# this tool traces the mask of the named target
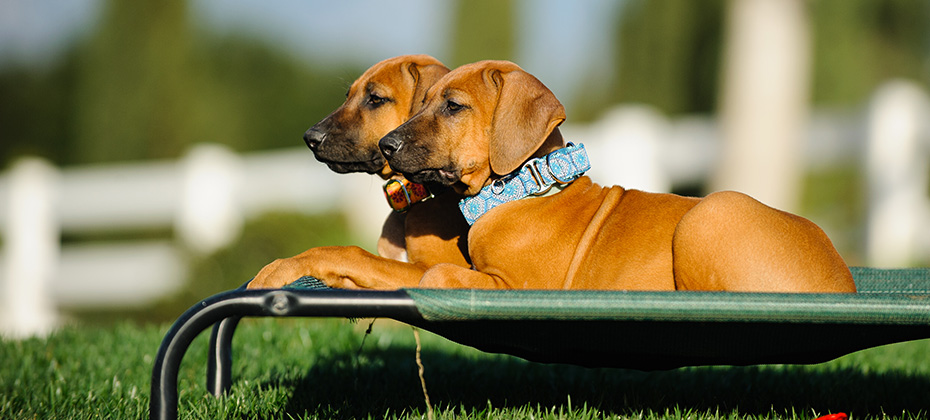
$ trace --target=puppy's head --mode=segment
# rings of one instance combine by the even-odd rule
[[[564,108],[551,91],[537,79],[513,63],[505,61],[483,61],[460,67],[445,75],[429,89],[423,107],[405,123],[380,140],[381,151],[394,170],[417,182],[451,186],[460,194],[473,195],[493,179],[517,169],[540,149],[556,128],[565,118]]]
[[[427,89],[443,75],[450,71],[441,62],[427,55],[406,55],[385,60],[374,65],[359,77],[350,87],[345,102],[328,116],[310,128],[304,135],[304,140],[318,160],[328,165],[331,170],[341,173],[357,172],[376,173],[384,177],[390,176],[391,172],[378,147],[378,140],[408,119],[422,105]]]

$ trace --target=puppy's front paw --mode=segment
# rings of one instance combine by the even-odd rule
[[[273,288],[280,288],[306,276],[314,277],[329,287],[355,289],[362,287],[353,280],[351,273],[353,262],[370,253],[357,247],[321,247],[310,249],[294,257],[279,259],[265,266],[248,285],[248,289]]]
[[[269,289],[280,288],[303,276],[296,269],[292,258],[276,260],[262,268],[262,269],[247,286],[248,289]]]

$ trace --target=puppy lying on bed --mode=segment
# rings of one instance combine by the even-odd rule
[[[328,116],[310,128],[304,135],[305,142],[318,160],[337,173],[365,172],[377,175],[385,179],[399,179],[387,164],[378,147],[379,139],[404,122],[422,105],[427,89],[450,70],[439,61],[427,55],[405,55],[384,60],[374,65],[362,74],[350,87],[345,102]],[[399,261],[407,261],[425,268],[440,262],[470,266],[465,249],[465,238],[468,226],[458,212],[456,195],[442,194],[413,206],[406,212],[391,212],[383,225],[382,234],[378,241],[378,253],[382,257]],[[250,283],[249,287],[275,287],[266,283],[268,270],[298,262],[293,259],[281,259],[270,264]],[[353,257],[366,252],[358,248],[333,248],[333,252],[345,252]]]
[[[287,273],[282,283],[294,279],[296,274],[315,276],[331,286],[389,289],[399,287],[455,287],[478,288],[669,290],[710,290],[776,292],[855,292],[851,273],[823,231],[806,219],[765,206],[742,193],[719,192],[702,199],[599,186],[583,175],[589,164],[582,145],[566,144],[557,128],[565,118],[563,106],[541,82],[511,62],[485,61],[460,67],[444,76],[429,89],[424,106],[413,117],[380,140],[380,147],[391,168],[416,182],[448,187],[467,197],[458,205],[471,225],[468,235],[468,249],[473,268],[441,263],[425,270],[414,265],[398,271],[382,265],[368,266],[369,258],[360,256],[335,267],[323,251],[304,261],[299,271]]]

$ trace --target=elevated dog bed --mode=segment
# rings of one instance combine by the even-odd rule
[[[207,385],[212,394],[220,395],[229,389],[231,380],[231,339],[241,316],[390,318],[433,332],[451,340],[486,352],[505,353],[538,362],[650,370],[703,365],[806,364],[824,362],[849,353],[880,345],[930,337],[930,269],[882,269],[853,267],[858,294],[781,294],[759,293],[410,289],[395,291],[356,291],[329,289],[305,278],[279,290],[234,290],[209,297],[185,312],[166,334],[155,361],[151,386],[150,417],[154,419],[178,418],[178,367],[189,345],[199,333],[212,325]]]

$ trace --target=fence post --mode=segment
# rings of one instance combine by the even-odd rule
[[[671,181],[662,163],[663,144],[669,136],[670,124],[666,118],[652,107],[636,105],[612,108],[586,130],[593,141],[585,146],[590,148],[592,167],[590,173],[597,182],[607,185],[620,185],[624,187],[656,192],[670,192],[672,187]],[[568,140],[580,141],[569,137]]]
[[[3,225],[3,251],[5,264],[2,276],[2,291],[0,295],[3,315],[0,319],[0,334],[16,337],[47,334],[55,325],[58,317],[51,297],[49,284],[59,265],[60,245],[60,230],[55,206],[58,172],[48,161],[36,158],[25,158],[15,161],[8,173],[7,217]]]
[[[711,178],[711,191],[732,189],[744,192],[769,205],[788,211],[797,211],[800,194],[802,141],[809,111],[808,99],[810,40],[805,2],[798,0],[747,0],[730,2],[724,56],[724,69],[720,117],[724,146],[719,164]]]
[[[928,126],[926,122],[930,116],[930,101],[923,90],[910,82],[894,81],[885,84],[878,89],[871,102],[868,114],[867,141],[864,158],[867,172],[868,188],[868,214],[866,238],[867,263],[874,266],[897,267],[912,265],[921,257],[927,257],[926,252],[920,252],[926,232],[928,212],[927,195],[930,172],[927,140]]]
[[[193,250],[203,254],[207,254],[229,244],[237,238],[244,223],[243,213],[238,195],[240,182],[241,168],[240,157],[224,146],[213,144],[195,145],[181,161],[181,198],[175,225],[178,236]]]

